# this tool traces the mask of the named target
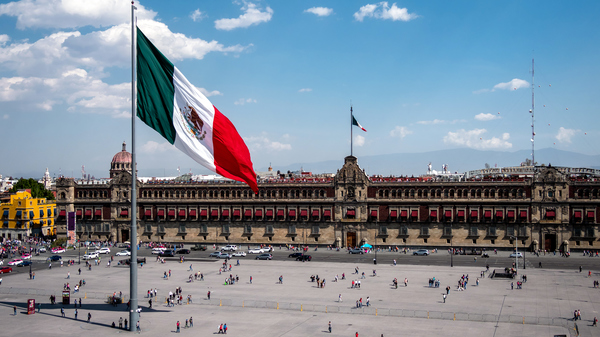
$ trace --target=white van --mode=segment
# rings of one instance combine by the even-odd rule
[[[222,251],[237,251],[237,246],[235,245],[228,245],[226,246],[221,248]]]
[[[158,255],[159,254],[163,253],[165,250],[165,248],[153,248],[151,253],[154,254]]]

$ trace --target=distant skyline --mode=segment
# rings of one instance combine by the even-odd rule
[[[248,145],[256,170],[332,160],[340,160],[350,154],[350,105],[356,119],[368,132],[353,128],[355,157],[400,153],[417,153],[459,148],[513,152],[531,149],[531,60],[535,57],[535,149],[549,148],[592,155],[600,155],[599,90],[600,2],[575,2],[511,1],[493,2],[468,1],[453,3],[442,1],[257,1],[169,2],[154,0],[136,2],[138,25],[156,45],[232,122]],[[51,175],[80,176],[82,164],[96,178],[107,177],[112,156],[120,151],[123,140],[131,152],[131,110],[130,1],[104,0],[74,2],[25,0],[0,2],[0,138],[2,142],[0,172],[4,176],[41,177],[48,166]],[[138,120],[136,141],[138,169],[141,176],[176,175],[179,166],[181,173],[207,174],[211,173],[184,155]],[[390,170],[382,166],[381,175]]]

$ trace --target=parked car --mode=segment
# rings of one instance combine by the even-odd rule
[[[520,252],[515,252],[517,253],[513,253],[508,256],[511,258],[522,258],[523,256],[524,255]]]
[[[32,261],[28,260],[23,260],[22,262],[17,265],[17,267],[22,267],[32,265]]]
[[[233,253],[232,256],[235,257],[244,257],[246,256],[246,252],[242,251],[240,251]]]
[[[2,266],[4,267],[0,267],[0,274],[9,273],[13,272],[12,271],[12,268],[7,266]]]
[[[89,260],[96,259],[100,256],[99,255],[97,252],[92,252],[85,254],[82,258],[85,260]]]
[[[189,254],[191,253],[189,249],[180,249],[175,252],[178,254]]]
[[[57,255],[53,255],[49,257],[48,256],[47,261],[53,262],[54,261],[58,261],[62,259],[62,256]]]
[[[123,250],[121,251],[116,253],[116,256],[131,256],[131,252],[127,250]]]
[[[364,250],[359,248],[354,248],[356,249],[352,249],[348,252],[351,254],[364,254]]]
[[[98,249],[96,252],[99,254],[110,254],[110,248],[106,247],[105,247]]]
[[[60,247],[57,247],[52,249],[52,253],[56,254],[63,253],[66,251],[64,248]]]
[[[226,246],[221,248],[221,251],[237,251],[237,249],[238,249],[236,245],[228,245]]]
[[[220,254],[219,258],[226,259],[231,259],[232,257],[232,255],[227,253],[221,253],[221,256]]]
[[[21,259],[25,260],[26,259],[31,259],[31,254],[26,253],[22,255],[21,258]]]
[[[254,259],[261,260],[272,260],[272,255],[268,253],[264,253],[264,254],[259,255]]]
[[[301,262],[307,261],[311,261],[312,259],[313,258],[309,255],[301,255],[296,258],[297,261],[303,261]]]
[[[264,253],[263,249],[259,247],[256,247],[252,248],[248,250],[248,254],[260,254]]]
[[[19,259],[14,259],[8,263],[8,266],[17,266],[18,264],[23,262],[23,260]]]
[[[209,257],[217,257],[217,258],[221,256],[222,253],[220,251],[216,251],[214,252],[210,254],[209,253]]]
[[[274,250],[272,246],[265,246],[262,248],[263,252],[267,253],[268,252],[273,252],[273,250]]]
[[[305,254],[298,252],[295,253],[289,254],[288,258],[296,258]]]
[[[207,250],[207,246],[206,245],[196,244],[195,246],[191,247],[191,250],[194,251],[205,251]]]
[[[46,247],[40,247],[39,250],[40,253],[44,253],[48,251],[47,250]]]
[[[413,255],[424,256],[428,256],[430,254],[429,251],[430,250],[424,249],[420,249],[418,250],[413,252]]]

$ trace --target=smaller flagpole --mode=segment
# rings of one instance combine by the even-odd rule
[[[351,156],[353,156],[353,135],[352,131],[353,127],[353,109],[351,105],[351,117],[350,121],[351,139]]]
[[[137,248],[138,244],[137,237],[137,198],[136,183],[137,183],[135,139],[135,124],[137,100],[136,65],[136,52],[137,48],[136,39],[136,33],[135,10],[137,9],[132,0],[131,7],[131,20],[132,34],[131,38],[132,72],[131,92],[132,110],[131,128],[132,132],[132,175],[131,198],[131,206],[130,215],[131,219],[130,236],[131,255],[130,264],[130,312],[129,314],[130,322],[129,330],[133,332],[137,329],[137,323],[139,320],[139,315],[137,311],[138,307],[138,294],[137,285],[138,281],[137,264]]]

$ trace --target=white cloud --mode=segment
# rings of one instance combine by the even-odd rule
[[[360,135],[356,135],[354,139],[353,145],[361,147],[362,146],[365,144],[365,137]]]
[[[267,22],[271,20],[273,14],[273,10],[269,7],[266,7],[265,11],[263,11],[254,4],[247,2],[241,9],[245,12],[237,18],[225,19],[220,19],[215,21],[215,28],[221,30],[225,30],[229,31],[238,28],[246,28],[252,25],[257,25],[263,22]]]
[[[289,151],[292,150],[291,144],[288,144],[277,141],[273,141],[269,139],[266,133],[262,133],[260,136],[248,137],[243,138],[250,149],[259,151],[263,150],[269,152]],[[287,137],[283,137],[281,138],[287,139]]]
[[[482,121],[490,121],[492,120],[499,119],[502,117],[498,114],[486,113],[481,113],[477,115],[476,114],[474,118],[477,120]]]
[[[298,91],[299,92],[301,93],[306,92],[310,92],[313,90],[310,88],[303,88]]]
[[[131,6],[129,1],[111,0],[95,0],[91,1],[73,0],[52,1],[44,0],[32,1],[34,0],[25,0],[23,1],[16,1],[0,5],[0,15],[4,15],[16,17],[18,29],[35,28],[73,28],[89,26],[96,27],[105,27],[119,24],[130,21]],[[139,20],[150,19],[154,19],[157,14],[153,11],[146,9],[143,5],[136,3],[136,15]]]
[[[222,93],[216,90],[210,91],[209,91],[204,88],[198,87],[197,89],[203,94],[207,97],[214,96],[219,96],[223,95]]]
[[[250,98],[246,99],[241,98],[234,102],[235,105],[243,105],[247,103],[257,103],[257,100],[255,99]]]
[[[207,15],[199,10],[200,9],[196,9],[195,11],[190,14],[190,18],[195,22],[201,21],[203,18],[207,17]]]
[[[10,42],[10,37],[8,35],[4,34],[0,34],[0,46],[4,46],[9,40]]]
[[[564,143],[571,143],[572,141],[572,137],[576,135],[576,133],[580,132],[582,130],[574,129],[567,129],[563,127],[560,127],[556,136],[555,137],[559,142]]]
[[[3,117],[4,120],[8,120],[10,118],[8,114],[4,114]]]
[[[394,2],[390,8],[387,1],[383,1],[376,4],[368,4],[360,8],[358,12],[354,13],[355,20],[359,21],[363,21],[365,17],[378,19],[398,21],[409,21],[418,17],[418,15],[414,14],[409,14],[407,8],[398,8]]]
[[[308,9],[307,9],[303,12],[307,13],[311,13],[314,14],[318,16],[328,16],[332,14],[333,13],[333,9],[332,8],[322,7],[313,7]]]
[[[527,81],[515,78],[508,82],[498,84],[493,87],[492,91],[495,91],[496,89],[503,90],[514,90],[522,88],[526,88],[530,85]]]
[[[476,149],[482,150],[499,149],[508,149],[512,148],[512,143],[509,142],[510,134],[508,133],[503,133],[501,138],[493,137],[490,139],[486,139],[482,136],[488,131],[485,129],[466,130],[462,129],[455,132],[449,132],[443,139],[444,143]]]
[[[143,153],[154,154],[163,153],[167,151],[175,149],[173,145],[168,142],[159,143],[154,141],[148,141],[140,147],[141,152]]]
[[[406,127],[402,126],[397,126],[392,130],[390,132],[390,136],[393,137],[400,138],[401,140],[408,135],[413,133],[413,131],[408,130]]]
[[[449,121],[445,120],[436,119],[429,121],[418,121],[415,123],[419,124],[426,125],[447,124],[453,124],[466,122],[466,120],[462,119],[457,119]]]

